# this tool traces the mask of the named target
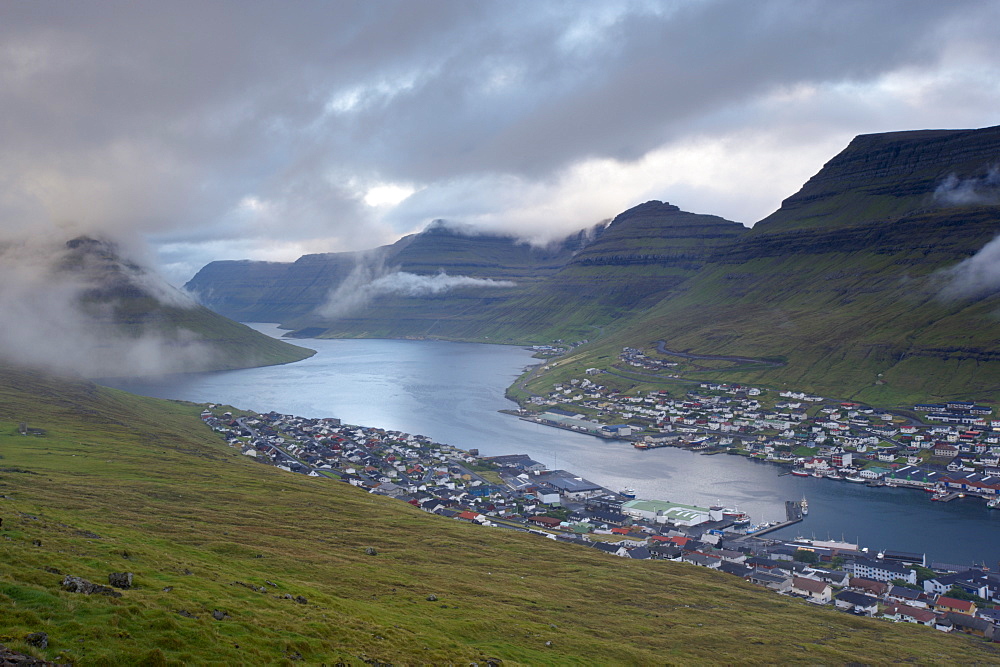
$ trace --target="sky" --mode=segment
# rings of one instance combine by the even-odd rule
[[[305,253],[364,249],[387,243],[441,218],[540,242],[595,224],[649,198],[751,224],[769,214],[857,134],[924,128],[976,128],[1000,123],[1000,1],[845,0],[531,1],[440,0],[286,1],[37,1],[4,3],[0,22],[0,241],[55,240],[84,233],[111,237],[141,253],[178,286],[209,261],[224,259],[292,260]]]

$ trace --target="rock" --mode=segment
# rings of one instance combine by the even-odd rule
[[[307,604],[307,599],[300,595],[295,598],[296,603],[303,604],[303,605]]]
[[[273,587],[277,587],[277,584],[269,580],[265,580],[265,583]]]
[[[133,573],[129,572],[124,572],[120,573],[111,573],[108,577],[110,585],[121,589],[128,589],[132,587],[133,577]]]
[[[545,644],[546,647],[551,647],[553,646],[553,642],[551,641],[546,641]]]
[[[184,617],[189,618],[198,618],[193,614],[185,610],[181,609],[182,610],[177,610],[177,612],[176,613]]]
[[[437,601],[438,599],[436,595],[432,594],[431,594],[426,597],[427,602],[428,601]]]
[[[25,642],[40,649],[44,649],[48,647],[48,635],[44,632],[37,632],[26,635]]]
[[[167,586],[162,589],[163,592],[170,592],[175,588],[172,586]]]
[[[221,621],[229,615],[220,610],[214,610],[212,613],[213,618],[218,621]]]
[[[0,665],[35,666],[51,665],[52,663],[37,659],[27,655],[13,651],[1,645],[0,646]]]
[[[58,575],[62,575],[63,573],[59,570],[56,568],[50,566],[50,567],[43,568],[46,572]]]
[[[365,550],[365,554],[370,556],[374,556],[378,554],[377,550],[373,547],[368,546]]]
[[[37,547],[41,547],[42,545],[41,540],[38,539],[34,539],[32,542],[33,546]]]
[[[67,574],[62,583],[62,588],[69,592],[87,594],[87,595],[96,594],[106,595],[112,597],[121,597],[122,594],[109,587],[95,584],[79,577],[75,577]]]

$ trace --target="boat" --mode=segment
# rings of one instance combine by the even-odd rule
[[[1000,497],[996,497],[987,501],[987,507],[991,509],[1000,509]]]
[[[831,472],[826,475],[827,480],[828,479],[835,480],[840,480],[844,478],[836,472]]]
[[[948,497],[949,493],[943,489],[937,491],[932,495],[931,500],[934,501],[943,501]]]
[[[846,481],[856,483],[863,483],[867,480],[859,475],[846,475],[844,478]]]
[[[732,521],[734,525],[749,523],[750,519],[750,515],[748,513],[741,511],[736,508],[732,509],[723,509],[723,519]]]
[[[790,474],[795,476],[806,477],[810,475],[809,471],[804,469],[796,468],[791,470]]]
[[[636,491],[629,487],[625,487],[619,491],[619,495],[625,498],[630,499],[636,499]]]
[[[809,511],[808,506],[808,502],[804,495],[800,502],[801,512],[803,515],[807,515]]]

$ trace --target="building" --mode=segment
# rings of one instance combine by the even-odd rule
[[[624,513],[637,518],[658,523],[669,523],[682,526],[693,526],[712,520],[721,520],[721,509],[717,519],[713,519],[711,509],[657,500],[632,500],[623,504],[621,509]]]
[[[798,576],[794,576],[792,580],[791,594],[801,596],[806,598],[811,602],[818,604],[829,604],[832,597],[832,589],[830,585],[825,582]]]
[[[893,562],[859,559],[853,562],[846,564],[845,569],[850,572],[853,576],[876,581],[889,582],[899,579],[911,584],[917,584],[916,572]]]

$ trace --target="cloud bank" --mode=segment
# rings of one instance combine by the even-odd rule
[[[374,248],[439,217],[510,230],[526,238],[553,238],[595,223],[648,198],[675,201],[684,208],[750,223],[771,212],[855,134],[922,127],[977,127],[992,124],[999,104],[1000,5],[995,1],[821,0],[710,0],[694,3],[647,0],[625,3],[536,2],[474,3],[458,0],[346,0],[328,3],[279,3],[257,0],[72,3],[40,0],[6,5],[0,28],[0,238],[73,237],[83,232],[148,240],[177,285],[211,259],[292,259],[304,253]]]
[[[933,196],[935,201],[944,205],[991,205],[1000,204],[1000,166],[995,165],[990,167],[987,173],[982,177],[960,178],[954,174],[949,175],[936,189]]]
[[[110,294],[116,290],[142,291],[170,307],[195,308],[193,300],[136,265],[103,257],[85,247],[69,248],[65,245],[33,241],[0,245],[0,310],[4,315],[4,326],[0,328],[0,361],[61,374],[101,377],[171,373],[205,366],[213,360],[214,352],[193,333],[184,329],[165,331],[152,327],[134,326],[126,330],[116,325],[119,300]]]
[[[461,275],[451,276],[443,271],[433,275],[423,275],[385,268],[379,259],[369,257],[361,261],[342,283],[333,289],[325,302],[316,312],[322,317],[332,320],[352,314],[363,308],[381,295],[396,295],[408,297],[420,297],[435,296],[457,289],[490,289],[515,287],[516,283],[504,280],[484,279]]]

